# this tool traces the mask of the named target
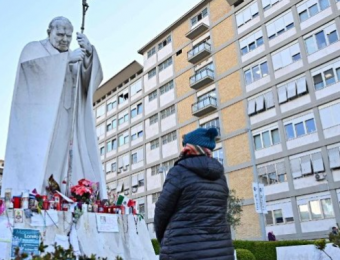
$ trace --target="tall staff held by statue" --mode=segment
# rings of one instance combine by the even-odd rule
[[[73,170],[72,164],[73,162],[73,154],[74,136],[74,132],[76,121],[76,117],[78,105],[78,97],[80,89],[79,85],[80,74],[80,70],[82,63],[83,62],[79,61],[78,64],[77,78],[74,93],[74,101],[72,117],[72,122],[70,135],[69,142],[69,154],[68,163],[67,180],[66,178],[67,183],[67,187],[66,191],[68,196],[71,194],[70,191],[72,174]],[[86,13],[89,7],[88,3],[87,5],[87,0],[82,0],[82,16],[81,33],[83,33],[85,28],[85,19]]]

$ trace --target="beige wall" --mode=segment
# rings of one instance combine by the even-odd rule
[[[238,71],[225,77],[218,82],[218,89],[220,101],[220,103],[224,103],[233,99],[241,95],[242,94],[242,90],[240,80],[240,72]]]
[[[194,73],[193,72],[192,70],[189,70],[179,76],[175,79],[176,86],[176,90],[177,98],[178,98],[190,92],[190,91],[194,91],[190,88],[189,80],[190,76]]]
[[[218,48],[223,44],[230,40],[234,37],[233,22],[232,17],[228,17],[228,18],[224,20],[220,23],[214,27],[213,26],[212,33],[213,43],[215,48]]]
[[[189,45],[182,49],[182,53],[179,55],[174,55],[174,59],[175,73],[177,73],[181,70],[189,66],[190,65],[189,61],[188,63],[187,52],[191,50],[191,45]]]
[[[248,138],[246,133],[239,135],[226,140],[225,142],[227,162],[229,166],[233,166],[247,162],[249,162],[251,158],[249,145]]]
[[[249,239],[260,238],[261,236],[261,231],[259,221],[259,216],[255,211],[254,205],[249,205],[247,206],[242,206],[243,210],[241,219],[241,223],[236,229],[236,239]]]
[[[194,102],[194,95],[191,95],[178,103],[177,109],[178,119],[178,123],[183,123],[187,121],[193,117],[191,107]]]
[[[222,120],[223,128],[224,132],[228,134],[234,132],[234,131],[242,129],[246,127],[246,118],[244,106],[244,101],[239,102],[225,108],[221,111],[222,113]]]
[[[229,12],[231,11],[231,7],[226,0],[214,0],[210,2],[210,20],[214,23],[219,20]]]
[[[229,189],[232,189],[236,191],[236,195],[241,199],[252,199],[253,197],[252,187],[253,177],[253,172],[252,167],[248,167],[243,169],[231,172],[228,173],[228,183]]]
[[[189,32],[189,21],[187,20],[180,25],[176,28],[174,29],[173,34],[173,44],[174,50],[178,51],[177,50],[177,49],[190,42],[190,38],[189,40],[185,35]]]
[[[230,69],[236,66],[238,62],[237,54],[236,51],[237,51],[236,44],[234,43],[219,51],[215,56],[216,66],[216,71],[218,76]]]

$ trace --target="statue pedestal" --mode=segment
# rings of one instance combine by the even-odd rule
[[[137,217],[132,215],[117,215],[119,232],[112,233],[106,232],[98,232],[97,225],[96,213],[84,213],[79,219],[77,224],[72,227],[72,213],[68,212],[56,211],[50,210],[47,215],[44,211],[41,216],[37,214],[30,219],[23,219],[23,223],[14,223],[13,214],[9,213],[7,218],[6,213],[0,216],[0,259],[10,259],[11,242],[12,236],[11,228],[17,228],[36,229],[40,231],[44,244],[49,246],[48,251],[51,250],[56,241],[68,244],[66,237],[72,228],[70,239],[71,243],[75,249],[79,248],[80,253],[88,255],[94,254],[100,257],[105,257],[109,260],[114,260],[118,255],[125,260],[157,260],[147,228],[144,220],[137,220]],[[8,224],[10,220],[12,227]],[[102,216],[107,214],[99,214]],[[109,214],[106,216],[113,216]]]

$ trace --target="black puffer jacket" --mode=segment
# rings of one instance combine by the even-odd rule
[[[157,238],[161,243],[160,260],[234,260],[234,249],[232,245],[230,228],[226,221],[226,209],[228,189],[223,167],[217,160],[206,156],[185,157],[178,161],[168,174],[161,194],[156,204],[154,223]]]

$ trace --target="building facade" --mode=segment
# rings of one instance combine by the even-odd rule
[[[138,200],[139,211],[144,212],[149,231],[153,235],[153,224],[154,208],[168,170],[172,166],[180,151],[182,135],[198,127],[218,127],[220,133],[214,155],[224,166],[229,186],[244,200],[242,222],[233,235],[238,239],[262,239],[268,231],[273,231],[279,239],[292,239],[326,237],[332,226],[340,222],[340,59],[339,55],[340,3],[334,0],[310,0],[306,1],[266,0],[239,1],[231,5],[225,0],[203,0],[138,51],[144,58],[143,67],[134,62],[128,66],[103,85],[96,93],[94,109],[96,119],[99,148],[108,185],[112,190]],[[253,182],[264,183],[268,212],[265,216],[255,213],[252,186]]]

